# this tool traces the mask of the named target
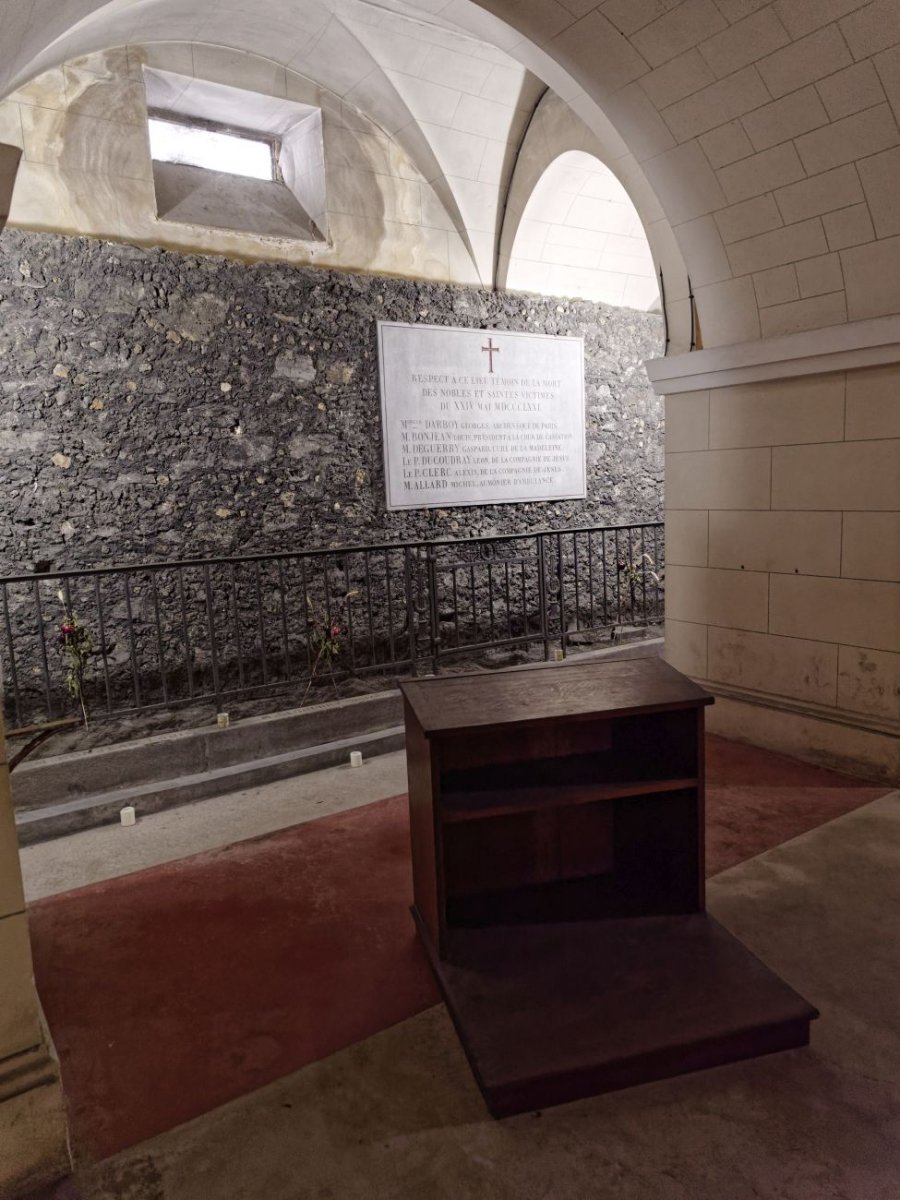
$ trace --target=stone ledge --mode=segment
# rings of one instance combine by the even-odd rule
[[[248,761],[186,775],[81,797],[65,803],[40,807],[17,815],[16,826],[20,845],[25,846],[117,821],[122,807],[132,806],[143,816],[196,801],[285,779],[346,763],[351,750],[358,749],[370,757],[402,749],[405,742],[404,727],[397,726],[262,758],[249,757]]]
[[[390,691],[236,721],[224,731],[212,726],[174,732],[25,763],[12,776],[14,802],[19,815],[41,806],[57,805],[105,792],[120,792],[146,784],[245,765],[255,759],[272,758],[399,724],[402,720],[402,703],[399,691]]]
[[[647,374],[657,395],[664,396],[748,383],[881,365],[900,362],[900,316],[886,316],[824,328],[649,360],[646,364]]]

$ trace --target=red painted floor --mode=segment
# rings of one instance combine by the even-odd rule
[[[399,797],[32,904],[30,918],[39,990],[62,1063],[76,1153],[99,1159],[177,1125],[390,1026],[438,1001],[408,913],[411,886],[405,797]],[[707,867],[711,875],[885,794],[888,790],[714,737],[708,740]]]

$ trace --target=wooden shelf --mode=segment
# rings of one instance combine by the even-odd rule
[[[704,912],[704,709],[713,697],[658,658],[645,658],[403,682],[416,922],[434,971],[489,1109],[498,1117],[807,1043],[814,1010]]]
[[[443,822],[450,823],[539,811],[550,808],[574,806],[635,796],[681,791],[698,786],[698,777],[690,777],[573,784],[567,785],[547,785],[528,788],[486,790],[442,793],[438,814]]]

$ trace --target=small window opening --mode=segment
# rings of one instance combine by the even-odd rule
[[[200,167],[214,171],[261,180],[276,181],[280,178],[277,165],[277,144],[274,139],[200,122],[182,122],[151,114],[148,120],[151,154],[156,161]]]

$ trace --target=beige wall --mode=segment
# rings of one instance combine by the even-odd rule
[[[708,682],[724,698],[712,713],[711,727],[883,778],[900,780],[900,400],[900,364],[671,395],[666,401],[667,581],[667,657],[677,667]]]
[[[23,160],[8,222],[17,227],[110,237],[134,243],[254,259],[267,259],[471,284],[480,283],[477,268],[451,214],[399,142],[345,102],[298,75],[248,55],[241,55],[239,71],[234,53],[207,47],[197,54],[191,46],[162,44],[148,47],[128,47],[95,54],[47,72],[0,103],[0,140],[22,148]],[[146,125],[146,105],[142,76],[143,63],[194,77],[244,86],[259,94],[321,106],[325,152],[327,245],[229,232],[157,219]]]

